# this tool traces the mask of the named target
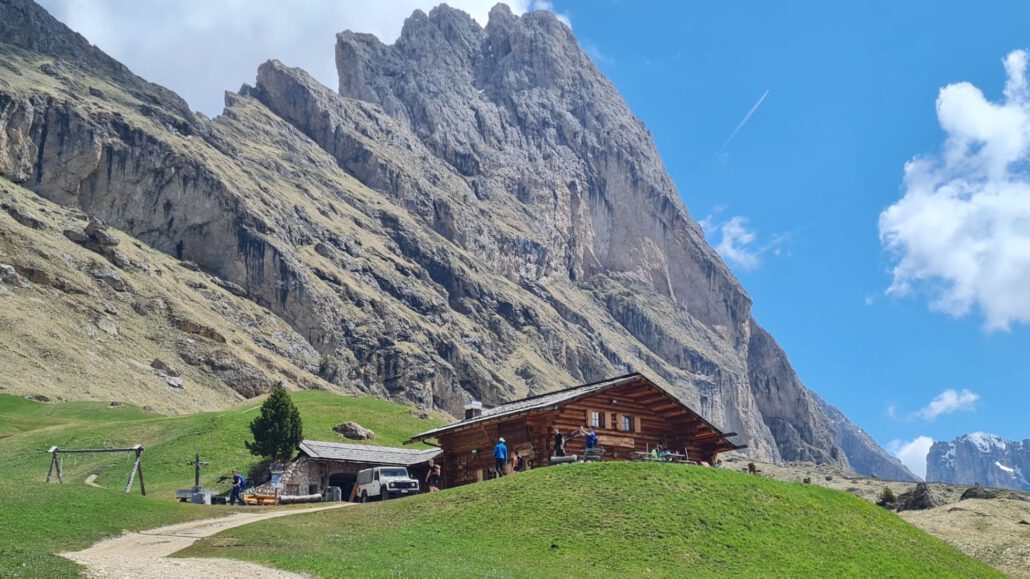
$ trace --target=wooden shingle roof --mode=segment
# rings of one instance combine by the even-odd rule
[[[484,409],[480,416],[463,420],[413,436],[406,444],[433,438],[445,433],[514,416],[555,408],[578,399],[606,390],[635,382],[644,381],[651,387],[661,392],[677,403],[721,440],[726,449],[745,448],[747,445],[738,445],[727,440],[737,433],[724,433],[687,406],[679,399],[640,373],[632,373],[621,376],[510,402],[491,409]]]

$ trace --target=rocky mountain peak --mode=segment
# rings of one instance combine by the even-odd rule
[[[751,316],[751,300],[690,217],[645,127],[553,14],[537,12],[516,16],[500,5],[483,27],[461,12],[444,6],[410,17],[398,41],[387,46],[371,35],[342,32],[337,37],[338,92],[324,87],[303,71],[272,60],[260,67],[255,85],[227,95],[225,113],[213,120],[193,116],[177,96],[114,67],[87,66],[95,49],[68,40],[68,51],[56,50],[45,26],[30,27],[14,45],[0,37],[0,176],[71,211],[83,211],[204,274],[261,313],[241,315],[213,300],[212,315],[237,317],[223,327],[249,327],[258,319],[288,327],[289,342],[257,336],[245,356],[299,384],[360,391],[458,413],[470,397],[490,405],[635,370],[644,372],[725,430],[739,432],[752,457],[850,464],[889,476],[895,467],[874,443],[802,385],[782,348]],[[217,341],[205,365],[218,368],[229,346]],[[24,0],[0,0],[3,16],[20,6],[46,14]],[[41,53],[61,69],[56,77],[38,68]],[[255,396],[263,387],[233,389],[229,396]],[[204,362],[177,342],[178,358]],[[89,91],[97,76],[109,80],[103,91]],[[72,34],[51,18],[54,34]]]
[[[965,484],[979,484],[984,486],[1013,488],[1030,492],[1030,438],[1021,442],[1008,440],[996,435],[982,432],[975,432],[960,436],[952,441],[936,441],[931,447],[927,456],[927,481]]]

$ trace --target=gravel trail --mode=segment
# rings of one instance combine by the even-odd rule
[[[348,506],[348,503],[293,510],[254,512],[242,512],[220,518],[195,521],[162,527],[140,532],[133,532],[101,541],[81,551],[60,554],[86,567],[85,576],[93,578],[245,578],[297,578],[303,576],[250,563],[226,559],[190,558],[167,558],[172,554],[191,545],[198,540],[232,528],[263,520]]]

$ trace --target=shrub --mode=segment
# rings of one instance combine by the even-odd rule
[[[892,490],[888,487],[884,487],[883,491],[880,494],[876,503],[881,506],[892,504],[897,502],[896,496]]]

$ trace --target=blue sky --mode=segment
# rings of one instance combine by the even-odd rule
[[[990,101],[1002,101],[1007,74],[1002,60],[1012,51],[1030,47],[1030,4],[937,2],[793,3],[605,2],[557,0],[554,9],[568,16],[579,39],[649,128],[689,210],[697,220],[707,220],[713,244],[721,244],[726,223],[730,240],[753,234],[751,243],[722,243],[738,258],[727,260],[753,298],[755,316],[783,345],[803,381],[894,451],[922,436],[906,458],[928,442],[983,429],[1015,440],[1030,437],[1030,330],[1025,322],[1030,293],[1028,262],[1011,259],[1030,242],[1028,223],[989,222],[971,238],[991,237],[997,247],[974,259],[996,259],[998,268],[1023,266],[1022,274],[978,285],[975,280],[992,273],[982,267],[948,275],[951,261],[968,257],[962,235],[950,243],[935,241],[934,227],[944,228],[950,214],[939,216],[942,223],[919,224],[921,208],[910,202],[895,225],[916,265],[912,276],[927,276],[928,283],[916,283],[908,295],[886,294],[894,281],[891,270],[900,261],[881,243],[878,226],[881,213],[910,190],[914,193],[938,183],[903,185],[907,161],[943,154],[947,135],[940,125],[935,105],[941,88],[964,80],[979,88]],[[954,278],[973,286],[973,302],[934,306]],[[1016,206],[997,210],[1025,217],[1030,190],[1009,191]],[[1004,179],[1027,182],[1025,147]],[[957,116],[981,103],[959,96],[947,101]],[[769,94],[727,147],[724,142],[765,92]],[[1010,319],[1007,329],[998,327],[998,317]],[[989,230],[1005,226],[1007,237]],[[993,308],[989,320],[981,303]]]
[[[1030,101],[1026,86],[1007,79],[1005,57],[1030,45],[1030,4],[1019,2],[758,2],[644,2],[581,0],[514,0],[514,10],[549,8],[567,18],[581,43],[650,129],[689,210],[703,224],[754,300],[754,315],[783,345],[803,381],[916,468],[930,441],[981,430],[1016,439],[1030,437],[1030,290],[1030,158]],[[204,0],[41,0],[50,11],[144,77],[172,88],[209,116],[221,111],[222,91],[252,81],[257,65],[271,56],[304,68],[334,88],[333,33],[347,28],[372,33],[391,43],[411,10],[433,6],[433,0],[279,2],[275,0],[211,3]],[[494,0],[453,0],[482,23]],[[880,236],[880,214],[893,205],[884,225],[895,245],[887,249]],[[1018,53],[1007,62],[1014,71],[1021,65]]]

